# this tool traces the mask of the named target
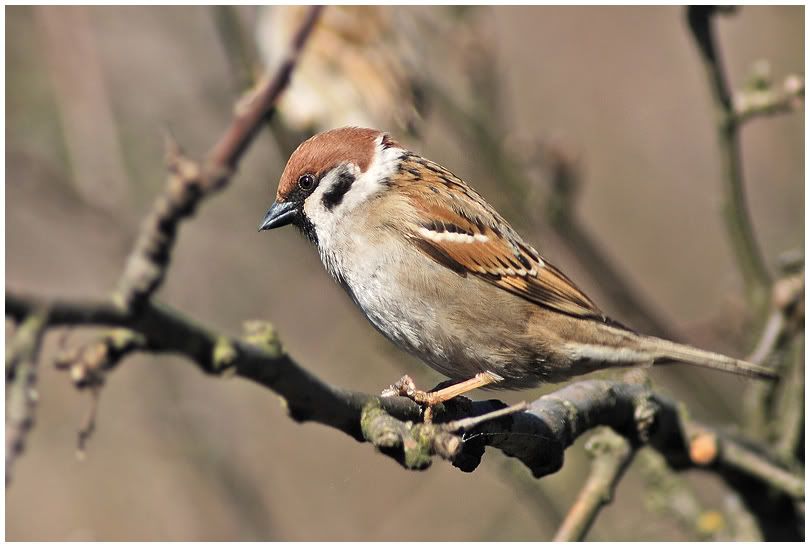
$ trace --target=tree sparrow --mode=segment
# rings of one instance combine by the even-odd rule
[[[386,337],[453,380],[468,380],[445,391],[442,398],[424,398],[422,402],[433,404],[467,390],[494,382],[497,388],[517,389],[555,382],[600,369],[678,361],[758,378],[775,378],[773,371],[744,361],[638,333],[607,317],[572,281],[528,244],[475,190],[445,168],[406,149],[382,131],[349,127],[319,133],[301,144],[291,156],[281,177],[276,198],[259,227],[261,231],[294,223],[316,247],[325,266],[372,323]],[[397,385],[403,393],[412,393],[413,385]]]

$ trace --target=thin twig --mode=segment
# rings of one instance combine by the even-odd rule
[[[764,437],[775,427],[780,430],[782,423],[771,413],[771,402],[777,399],[775,395],[777,391],[788,392],[799,390],[803,394],[803,375],[791,372],[790,362],[785,355],[785,350],[800,332],[804,319],[803,301],[805,288],[804,271],[802,267],[798,272],[789,274],[775,282],[771,289],[771,310],[753,350],[747,358],[750,362],[763,365],[770,361],[775,361],[775,370],[783,377],[781,382],[764,385],[757,383],[750,386],[746,392],[744,406],[746,427],[749,432]],[[798,380],[799,384],[789,385]],[[797,402],[797,398],[793,397],[793,403]],[[793,380],[785,376],[794,376]]]
[[[47,308],[38,307],[28,310],[31,312],[19,327],[6,352],[6,370],[14,370],[13,378],[6,394],[6,487],[10,484],[14,461],[24,451],[26,437],[33,426],[38,397],[36,389],[37,379],[37,360],[42,337],[48,324],[48,315]]]
[[[251,35],[244,27],[239,19],[236,7],[231,5],[211,6],[211,11],[218,33],[219,40],[225,51],[226,57],[237,92],[241,94],[246,90],[255,86],[261,74],[260,60]],[[286,157],[290,155],[301,141],[308,136],[287,126],[279,116],[271,116],[268,121],[267,125],[275,141],[281,156]]]
[[[202,200],[225,187],[228,183],[246,149],[261,127],[263,122],[272,116],[275,104],[289,84],[293,70],[322,10],[322,6],[314,6],[311,10],[293,39],[286,58],[273,77],[268,75],[237,105],[231,123],[209,152],[201,166],[187,157],[172,138],[167,141],[167,160],[169,171],[166,191],[158,197],[140,232],[138,239],[128,259],[114,296],[116,304],[127,310],[137,310],[162,284],[180,223],[186,218],[192,215]]]
[[[802,336],[798,336],[793,339],[787,355],[787,371],[784,376],[784,386],[777,400],[774,405],[776,418],[773,422],[776,427],[775,435],[776,439],[775,450],[785,461],[795,460],[798,456],[797,451],[801,445],[805,418],[804,410],[805,386],[804,369],[805,365],[804,356],[804,340]]]
[[[767,319],[754,348],[748,356],[746,360],[752,363],[759,364],[765,364],[768,357],[773,353],[776,348],[780,338],[784,334],[784,330],[787,323],[783,310],[776,309],[771,312]]]
[[[116,367],[125,357],[134,352],[145,348],[146,341],[143,336],[128,329],[115,329],[106,333],[98,339],[77,347],[67,348],[62,347],[54,360],[55,368],[69,371],[71,380],[77,388],[89,390],[91,399],[89,407],[78,432],[77,455],[80,459],[84,459],[87,442],[95,431],[96,418],[99,400],[106,373]],[[63,340],[59,345],[64,346]]]
[[[79,459],[84,459],[86,456],[86,449],[87,443],[95,431],[96,427],[96,420],[101,390],[100,385],[90,386],[90,403],[81,426],[77,435],[77,450],[76,454]]]
[[[700,467],[719,466],[729,470],[737,470],[750,477],[755,477],[762,482],[794,499],[804,497],[804,478],[802,474],[784,468],[777,454],[769,449],[752,447],[746,440],[738,439],[734,436],[722,434],[718,431],[696,421],[692,421],[684,417],[682,412],[682,427],[688,447],[690,458],[695,465]]]
[[[699,525],[701,517],[706,511],[702,503],[692,490],[685,478],[670,468],[663,456],[651,449],[644,448],[638,451],[635,466],[644,482],[646,487],[645,502],[648,508],[669,519],[673,519],[690,537],[703,540],[709,540],[716,539],[720,529],[703,527]]]
[[[528,408],[528,403],[524,401],[502,409],[493,411],[483,415],[456,420],[445,424],[442,426],[446,431],[453,432],[465,430],[469,430],[487,421],[495,419],[522,411]]]
[[[749,300],[756,310],[760,310],[766,301],[771,279],[755,237],[746,200],[739,140],[739,121],[734,109],[731,91],[726,79],[722,60],[718,52],[713,26],[713,17],[718,10],[710,6],[690,6],[687,10],[687,19],[709,82],[716,112],[716,125],[722,165],[725,200],[723,208],[727,229],[737,261],[745,283]]]
[[[720,9],[706,6],[690,6],[687,12],[689,26],[701,56],[715,103],[717,132],[723,171],[723,181],[725,190],[724,217],[734,253],[745,284],[752,315],[759,321],[763,320],[769,296],[774,294],[771,277],[756,241],[747,205],[743,178],[739,131],[742,122],[751,116],[771,112],[771,107],[785,101],[772,95],[765,100],[749,101],[755,95],[738,95],[735,103],[726,78],[714,35],[713,17]],[[748,460],[749,451],[738,452],[734,443],[720,450],[730,468],[736,468],[748,475],[757,474],[768,477],[773,486],[782,490],[795,499],[799,491],[803,497],[804,483],[790,473],[782,480],[780,468],[774,469],[767,460],[757,457]],[[749,430],[758,434],[762,441],[771,442],[772,403],[774,392],[784,384],[775,384],[771,386],[752,385],[746,396],[746,419]],[[785,333],[790,322],[778,305],[766,322],[753,356],[760,360],[768,359],[779,344],[786,341]],[[791,85],[796,94],[803,94],[803,83],[797,86],[794,80]],[[748,492],[740,492],[748,496],[749,503],[759,501]],[[787,96],[784,100],[788,102],[796,98]]]
[[[235,169],[242,155],[265,120],[272,114],[276,102],[289,85],[293,72],[305,45],[320,16],[323,6],[313,6],[293,39],[287,54],[272,79],[265,77],[254,92],[247,97],[237,108],[234,119],[225,133],[209,152],[205,163],[217,170],[224,168],[231,171]]]
[[[744,445],[729,438],[719,439],[719,459],[730,468],[735,468],[749,476],[758,478],[769,485],[795,499],[802,499],[804,495],[804,476],[784,469],[769,459],[764,457]]]
[[[554,541],[582,541],[588,533],[600,510],[612,500],[615,487],[632,460],[634,451],[629,442],[609,429],[602,429],[590,439],[586,449],[593,460],[590,475],[566,517],[554,537]]]
[[[665,518],[674,520],[690,538],[697,540],[709,540],[762,541],[762,534],[750,512],[746,509],[738,496],[734,492],[726,493],[722,511],[705,506],[695,493],[683,475],[678,474],[669,467],[665,459],[658,452],[645,448],[640,450],[636,456],[635,465],[645,483],[646,489],[645,501],[647,506]]]

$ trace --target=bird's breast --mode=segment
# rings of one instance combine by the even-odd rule
[[[508,378],[515,375],[522,376],[535,358],[528,349],[526,332],[530,306],[526,302],[471,275],[463,276],[437,263],[396,234],[386,234],[384,230],[366,231],[361,234],[332,234],[331,241],[339,245],[334,256],[325,256],[324,261],[353,300],[376,329],[401,348],[415,355],[440,372],[454,379],[467,379],[479,372],[489,370]]]

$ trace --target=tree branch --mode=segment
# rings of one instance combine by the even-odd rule
[[[699,526],[700,519],[706,512],[700,500],[692,490],[684,477],[671,469],[664,458],[654,450],[646,449],[640,449],[635,459],[636,466],[645,484],[645,501],[648,508],[669,519],[674,520],[691,538],[703,540],[711,540],[718,539],[718,529]]]
[[[776,441],[775,452],[786,461],[794,461],[799,457],[803,439],[805,414],[804,413],[805,384],[804,371],[805,364],[804,353],[804,340],[801,335],[793,338],[787,357],[787,370],[782,391],[774,406],[776,418],[773,423],[777,425],[775,433]]]
[[[521,461],[538,477],[555,472],[562,467],[565,449],[585,432],[598,426],[608,426],[634,443],[647,443],[661,452],[673,467],[680,469],[707,465],[721,473],[732,470],[745,473],[758,483],[778,488],[795,497],[803,490],[803,478],[785,472],[772,457],[760,450],[747,447],[731,437],[702,425],[685,421],[674,402],[655,394],[643,385],[591,380],[571,384],[530,404],[524,412],[500,417],[482,423],[460,422],[464,428],[475,426],[459,436],[464,442],[453,462],[461,469],[471,471],[479,464],[485,446],[492,446]],[[48,326],[85,324],[125,327],[142,334],[146,351],[173,353],[185,356],[203,372],[214,375],[237,375],[269,388],[284,397],[291,417],[297,421],[314,421],[340,430],[358,440],[369,440],[364,432],[370,424],[361,419],[369,404],[380,406],[379,420],[386,415],[403,422],[420,420],[420,407],[404,397],[381,397],[342,389],[326,384],[302,367],[282,349],[277,333],[266,324],[262,335],[253,334],[246,339],[228,338],[191,321],[172,309],[156,303],[147,302],[137,314],[128,314],[109,302],[42,301],[6,290],[6,313],[16,319],[44,306],[49,309]],[[430,438],[447,433],[446,422],[490,413],[508,406],[497,400],[473,402],[462,398],[437,409],[436,421],[438,428],[421,430],[420,434]],[[716,438],[718,450],[709,457],[693,462],[687,440],[694,429],[711,432]],[[739,457],[728,457],[729,452],[762,462],[759,466],[739,465]]]
[[[5,446],[6,462],[6,487],[10,482],[14,462],[24,449],[26,436],[33,426],[38,397],[36,389],[37,377],[37,360],[42,337],[48,325],[48,309],[40,306],[32,306],[27,309],[25,315],[16,317],[22,322],[8,346],[6,353],[6,375],[8,386],[6,409],[6,442]]]
[[[144,303],[162,284],[180,223],[186,218],[192,215],[202,200],[225,187],[235,171],[242,156],[264,121],[272,117],[275,103],[289,84],[292,73],[308,38],[312,33],[323,7],[313,6],[295,36],[285,59],[274,76],[265,76],[259,83],[237,106],[231,123],[209,152],[202,166],[185,156],[180,147],[169,137],[167,144],[167,161],[169,172],[166,191],[159,196],[143,225],[133,250],[129,257],[115,295],[115,303],[125,309],[136,308]]]
[[[554,537],[554,541],[583,541],[600,510],[612,500],[614,489],[632,460],[634,451],[626,439],[617,435],[608,429],[603,429],[589,439],[586,449],[593,460],[591,472],[577,499]]]
[[[36,357],[41,337],[47,328],[71,325],[123,327],[124,339],[106,338],[66,359],[77,386],[99,387],[103,373],[134,352],[180,354],[208,375],[239,375],[283,396],[291,417],[298,422],[313,421],[342,431],[359,441],[367,441],[408,469],[424,469],[436,454],[466,472],[477,468],[488,445],[522,462],[536,478],[558,471],[563,465],[565,451],[581,434],[604,425],[615,431],[600,434],[601,443],[588,445],[599,454],[594,458],[593,472],[558,536],[562,538],[582,538],[630,461],[636,447],[645,444],[656,449],[673,469],[700,467],[717,472],[730,482],[742,475],[758,494],[773,489],[799,504],[804,494],[804,480],[799,470],[788,468],[765,448],[691,421],[676,403],[640,384],[591,380],[571,384],[528,405],[509,407],[497,400],[473,402],[461,397],[436,408],[434,423],[421,423],[421,407],[404,397],[382,397],[346,390],[322,382],[286,353],[272,324],[251,322],[244,338],[227,337],[195,322],[152,299],[164,279],[180,223],[193,214],[200,201],[228,185],[238,163],[264,121],[272,116],[276,102],[288,85],[293,71],[323,8],[313,6],[291,43],[285,59],[274,77],[264,77],[237,107],[232,122],[201,163],[189,159],[173,140],[166,145],[169,173],[166,190],[157,200],[145,222],[111,300],[94,301],[46,301],[6,291],[6,314],[22,322],[7,354],[7,381],[13,379],[7,417],[7,478],[13,458],[21,452],[25,435],[31,427],[35,405]],[[736,124],[745,118],[732,112],[733,107],[714,48],[709,13],[692,7],[689,21],[703,53],[722,113],[721,128],[731,200],[729,224],[739,241],[738,260],[750,260],[747,284],[755,286],[770,283],[753,240],[742,191]],[[509,175],[506,179],[520,185],[525,181],[501,147],[491,147],[493,163]],[[81,443],[92,430],[94,406],[80,435]],[[485,150],[495,134],[478,131],[477,137]],[[629,287],[618,287],[623,296],[632,297]],[[604,267],[610,267],[606,259],[594,252]],[[772,342],[769,337],[763,352],[769,354]],[[470,130],[481,130],[472,119]]]
[[[479,465],[487,445],[521,461],[536,478],[553,473],[562,468],[565,450],[580,436],[595,427],[608,426],[634,446],[646,443],[661,453],[673,469],[704,468],[718,473],[731,484],[742,475],[747,482],[746,493],[762,496],[772,487],[794,500],[802,499],[804,490],[803,474],[785,469],[774,456],[759,448],[690,420],[675,402],[650,391],[646,385],[595,380],[576,382],[531,403],[525,411],[506,415],[504,403],[494,400],[472,402],[464,398],[447,402],[436,410],[433,424],[420,424],[421,408],[404,397],[381,397],[334,387],[313,376],[283,351],[276,331],[266,323],[252,323],[250,335],[243,339],[225,337],[191,321],[175,311],[156,303],[146,302],[137,313],[124,311],[111,302],[42,301],[6,291],[6,314],[18,319],[37,309],[48,308],[48,326],[84,324],[126,327],[144,336],[143,351],[182,354],[206,374],[225,376],[237,375],[269,388],[285,399],[290,416],[298,422],[313,421],[338,429],[358,440],[370,442],[382,452],[410,469],[427,468],[433,455],[440,455],[465,472],[473,471]],[[486,415],[485,421],[469,419]]]
[[[716,112],[716,125],[722,165],[725,196],[724,213],[727,229],[737,261],[745,283],[749,300],[756,310],[760,310],[766,301],[771,280],[763,257],[756,241],[746,201],[739,141],[739,119],[735,112],[731,92],[724,73],[723,64],[717,49],[713,26],[713,17],[719,8],[709,6],[689,6],[687,10],[687,18],[691,32],[698,48],[710,87]]]
[[[750,432],[765,437],[769,430],[780,429],[784,422],[775,418],[769,410],[770,402],[774,400],[776,391],[781,389],[783,393],[787,393],[795,404],[797,398],[796,391],[799,391],[798,397],[802,397],[804,385],[802,372],[793,371],[791,365],[794,361],[782,358],[785,349],[795,342],[795,338],[800,332],[804,322],[804,311],[803,302],[805,289],[804,268],[797,272],[789,274],[775,282],[771,289],[770,312],[753,350],[747,358],[750,362],[762,365],[772,360],[776,361],[775,371],[782,377],[781,381],[770,385],[755,384],[750,386],[745,396],[744,407],[746,424]],[[793,411],[802,410],[798,408]]]
[[[254,331],[247,341],[223,336],[193,322],[176,311],[148,300],[136,313],[130,313],[107,301],[56,301],[47,304],[36,298],[19,295],[6,289],[6,314],[15,318],[24,317],[32,310],[48,305],[53,305],[48,321],[49,326],[78,325],[114,326],[128,328],[144,336],[146,350],[158,353],[172,353],[185,356],[204,373],[218,375],[234,373],[275,391],[286,399],[291,416],[298,421],[315,421],[340,429],[358,440],[362,438],[359,421],[361,411],[366,404],[378,398],[367,395],[341,390],[325,384],[301,367],[282,350],[278,336],[272,328],[266,329],[261,338],[256,335],[256,325],[251,325]],[[398,418],[405,420],[419,420],[420,408],[408,399],[396,397],[383,400],[382,408]]]

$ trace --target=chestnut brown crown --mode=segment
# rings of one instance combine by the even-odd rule
[[[348,162],[356,164],[364,173],[372,162],[375,151],[375,142],[384,133],[374,129],[351,127],[344,127],[317,134],[302,143],[292,154],[281,176],[276,197],[277,202],[285,201],[288,195],[295,190],[300,177],[307,174],[314,176],[316,180],[339,164]]]

